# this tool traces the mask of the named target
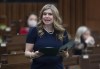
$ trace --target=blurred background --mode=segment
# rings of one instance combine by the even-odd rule
[[[24,66],[26,66],[24,69],[29,69],[30,63],[26,57],[25,59],[23,52],[24,54],[25,42],[26,35],[19,35],[19,32],[20,28],[24,27],[26,24],[25,20],[27,15],[28,15],[32,12],[35,12],[37,15],[38,16],[40,11],[43,6],[44,5],[49,3],[54,4],[55,4],[58,9],[63,20],[63,25],[69,33],[72,38],[75,36],[76,31],[78,27],[84,25],[90,28],[93,36],[94,37],[96,42],[95,47],[96,48],[89,48],[89,55],[90,55],[87,59],[83,59],[82,56],[78,57],[70,57],[69,60],[65,60],[64,65],[65,63],[65,69],[69,66],[73,66],[68,68],[71,69],[100,69],[100,34],[100,0],[0,0],[0,45],[0,65],[1,69],[23,69],[23,65]],[[17,59],[21,59],[23,61],[15,60]],[[71,63],[66,63],[69,62]],[[93,60],[94,59],[96,60]]]

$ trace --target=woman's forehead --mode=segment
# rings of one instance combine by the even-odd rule
[[[30,18],[37,18],[37,16],[33,14],[28,17]]]
[[[43,13],[52,13],[52,10],[50,9],[46,9],[46,11],[45,9]]]
[[[37,16],[35,15],[30,15],[28,19],[37,19]]]
[[[85,34],[90,34],[90,31],[88,30],[83,33]]]

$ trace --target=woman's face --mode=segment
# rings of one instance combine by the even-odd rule
[[[91,35],[90,32],[91,31],[87,31],[82,35],[85,40]]]
[[[51,10],[52,9],[48,9],[44,11],[42,16],[42,20],[45,25],[49,25],[53,23],[54,19],[53,14]]]
[[[32,15],[29,16],[28,21],[29,22],[27,22],[29,27],[36,27],[37,25],[37,16],[36,16],[32,14]]]

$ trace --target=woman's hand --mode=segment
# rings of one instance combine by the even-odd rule
[[[95,43],[95,41],[93,37],[91,36],[90,36],[84,41],[88,44],[86,45],[93,46]]]
[[[68,58],[69,56],[69,55],[68,51],[61,50],[63,51],[59,52],[60,56],[65,57],[63,58]]]
[[[33,51],[34,44],[26,43],[25,54],[25,56],[32,59],[37,58],[43,55],[44,54],[38,51]]]
[[[44,54],[38,51],[35,51],[34,53],[33,51],[30,57],[34,59],[34,58],[38,58]]]

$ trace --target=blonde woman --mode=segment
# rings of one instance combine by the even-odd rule
[[[62,52],[63,55],[58,54],[54,56],[52,56],[48,54],[50,56],[46,56],[45,53],[40,52],[39,49],[47,47],[59,48],[63,45],[67,43],[69,40],[67,34],[67,33],[63,27],[62,25],[62,21],[60,17],[59,13],[56,7],[52,4],[47,4],[44,6],[43,7],[40,12],[39,19],[39,21],[37,27],[35,28],[30,29],[29,34],[27,36],[26,43],[25,56],[32,58],[33,60],[31,67],[31,69],[63,69],[62,59],[64,59],[61,57],[65,56],[65,58],[68,54],[67,51]]]
[[[94,38],[91,36],[91,32],[90,32],[89,28],[88,28],[85,26],[80,26],[77,30],[75,38],[75,48],[74,52],[77,56],[77,54],[81,55],[82,54],[82,50],[89,46],[94,46],[95,42]]]

